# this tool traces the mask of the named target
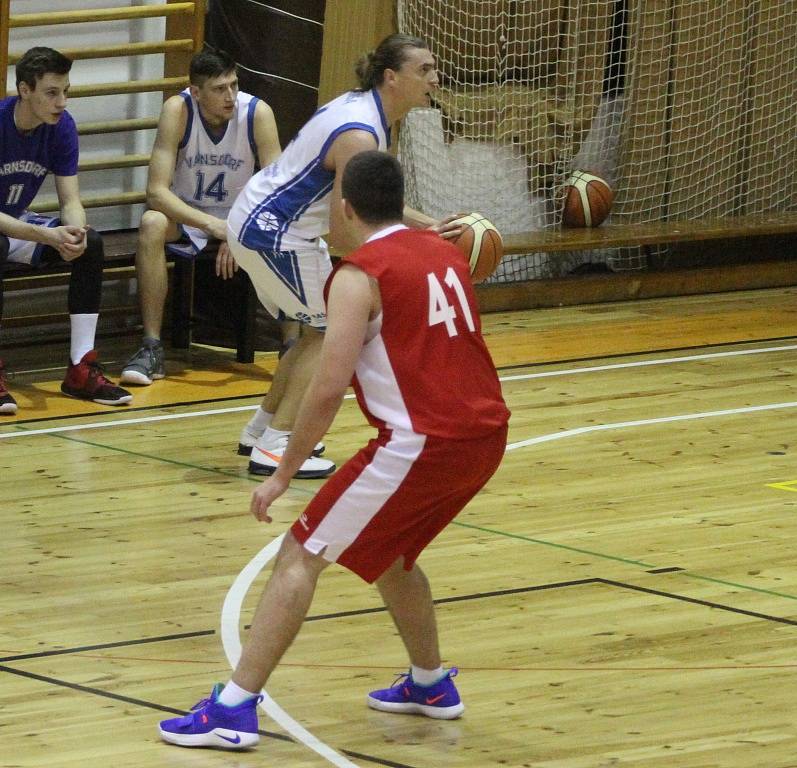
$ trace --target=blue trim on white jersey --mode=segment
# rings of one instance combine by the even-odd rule
[[[192,102],[189,92],[182,92],[178,95],[182,97],[187,108],[188,112],[185,131],[178,146],[178,151],[185,147],[189,139],[191,133],[193,121],[194,113]]]
[[[376,138],[377,148],[379,144],[379,139],[376,130],[370,124],[355,122],[351,122],[342,125],[335,129],[325,141],[319,153],[319,159],[323,162],[332,142],[342,133],[352,130],[362,130],[367,132]]]
[[[254,97],[249,101],[247,116],[247,129],[249,142],[255,161],[255,171],[260,170],[261,165],[258,153],[254,130],[255,112],[258,104],[261,100],[258,98]]]
[[[363,130],[374,136],[378,145],[379,140],[375,129],[369,124],[351,122],[337,127],[326,139],[318,155],[300,173],[270,194],[266,199],[251,212],[239,234],[239,242],[252,249],[281,250],[282,238],[293,223],[298,220],[311,205],[330,192],[334,184],[335,173],[324,168],[323,162],[331,145],[339,135],[350,130]],[[261,214],[269,211],[280,224],[277,229],[263,231],[255,224],[250,233],[249,228]]]
[[[215,133],[212,127],[205,119],[198,104],[198,108],[197,110],[199,118],[207,136],[215,146],[222,142],[229,128],[229,121],[225,122],[224,129],[219,135]]]
[[[289,227],[310,205],[330,191],[334,183],[335,173],[323,168],[320,157],[316,157],[298,174],[275,190],[250,213],[239,233],[239,242],[254,250],[281,250],[280,246],[283,235]],[[255,222],[266,211],[274,211],[273,216],[281,225],[276,229],[262,231]]]
[[[381,120],[386,139],[386,144],[388,148],[391,146],[391,132],[385,116],[381,98],[377,90],[374,87],[371,91],[375,103]]]

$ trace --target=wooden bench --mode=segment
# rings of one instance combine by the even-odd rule
[[[711,265],[684,269],[633,271],[538,279],[476,286],[482,312],[516,310],[668,296],[797,285],[797,259],[789,257],[741,264]],[[505,254],[561,253],[571,251],[632,247],[647,247],[664,244],[715,241],[729,241],[761,237],[781,237],[797,234],[797,211],[719,219],[633,224],[608,224],[594,228],[528,231],[504,236]]]
[[[518,233],[504,237],[505,254],[567,251],[642,246],[675,242],[741,238],[755,236],[786,234],[797,232],[797,212],[755,215],[717,219],[688,220],[673,222],[657,222],[633,224],[609,224],[594,228],[564,228],[560,230],[543,230]]]
[[[524,309],[706,292],[760,288],[797,284],[797,258],[769,262],[662,272],[632,272],[503,283],[476,286],[482,312]],[[551,253],[579,250],[644,246],[676,242],[703,241],[793,234],[797,232],[797,213],[786,213],[713,220],[606,225],[596,228],[531,231],[504,236],[506,254]],[[172,346],[183,350],[190,345],[194,299],[194,260],[166,255],[171,267],[171,324]],[[235,279],[241,280],[241,315],[236,326],[236,359],[241,362],[252,362],[254,358],[255,319],[258,302],[248,277],[240,271]],[[122,232],[105,233],[106,277],[130,278],[134,276],[135,230]],[[60,267],[38,269],[13,265],[6,271],[6,291],[43,287],[64,282],[67,269]],[[138,305],[114,311],[138,314]],[[15,318],[10,318],[7,324],[13,326]]]
[[[174,348],[186,349],[190,346],[194,314],[194,293],[195,259],[181,257],[167,252],[166,256],[171,274],[171,343]],[[236,358],[239,362],[250,363],[254,360],[257,298],[248,275],[240,269],[234,277],[238,299],[235,303],[240,309],[235,319]],[[57,262],[37,267],[13,263],[7,263],[4,282],[6,292],[43,288],[67,284],[70,270],[68,264]],[[134,278],[137,230],[126,230],[117,232],[103,233],[105,259],[104,280]],[[138,314],[139,309],[137,305],[114,308],[111,312],[117,314]],[[31,319],[10,317],[3,323],[9,327],[23,325]],[[201,258],[215,258],[215,253],[202,253]],[[102,309],[103,315],[108,315],[108,310]],[[42,318],[38,317],[32,321],[40,322]]]

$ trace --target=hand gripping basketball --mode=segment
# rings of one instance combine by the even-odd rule
[[[472,213],[454,220],[451,224],[458,224],[461,228],[461,234],[451,240],[463,253],[468,261],[473,283],[480,283],[494,273],[503,256],[503,242],[500,234],[494,225],[482,215],[477,213]]]

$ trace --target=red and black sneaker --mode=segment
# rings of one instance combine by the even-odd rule
[[[17,413],[17,404],[14,398],[8,391],[7,387],[4,363],[0,359],[0,414],[7,415],[12,415]]]
[[[81,399],[88,400],[105,405],[120,405],[129,403],[132,399],[132,395],[126,390],[115,385],[103,375],[102,369],[97,360],[97,350],[92,350],[85,354],[78,364],[69,364],[65,378],[61,386],[61,391],[66,395]]]

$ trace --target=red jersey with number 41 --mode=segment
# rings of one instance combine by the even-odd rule
[[[474,438],[494,431],[505,424],[510,416],[503,399],[497,373],[481,334],[481,323],[466,261],[458,249],[431,231],[404,228],[371,241],[345,257],[341,263],[354,264],[378,282],[383,313],[369,324],[367,340],[360,354],[353,383],[359,404],[371,424],[378,428],[400,429],[445,438]]]

